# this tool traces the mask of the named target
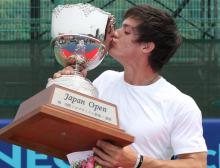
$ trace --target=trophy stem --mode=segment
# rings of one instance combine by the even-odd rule
[[[80,65],[76,63],[74,66],[72,66],[74,70],[73,69],[73,74],[76,75],[82,76],[80,74]]]
[[[75,75],[83,77],[83,75],[81,73],[82,70],[86,68],[82,65],[77,63],[73,65],[70,66],[73,68],[73,75]]]

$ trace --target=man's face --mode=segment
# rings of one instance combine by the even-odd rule
[[[136,58],[135,57],[140,51],[140,43],[136,42],[136,41],[138,37],[137,27],[140,23],[141,22],[133,18],[127,18],[123,21],[122,26],[122,27],[116,30],[115,31],[113,36],[111,45],[109,50],[109,54],[118,61],[123,64],[128,61],[131,61]]]

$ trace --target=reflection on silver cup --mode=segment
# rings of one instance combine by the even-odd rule
[[[113,30],[114,29],[115,19],[111,14],[104,11],[89,4],[84,4],[80,3],[78,4],[74,4],[60,5],[53,10],[52,19],[52,25],[51,30],[52,38],[52,45],[55,55],[56,59],[63,67],[70,66],[74,68],[74,75],[63,75],[62,77],[55,79],[50,79],[48,82],[47,87],[53,84],[57,84],[80,92],[94,97],[98,97],[98,92],[88,79],[86,79],[80,75],[80,71],[85,68],[88,70],[94,69],[96,67],[100,64],[107,52],[108,48],[110,42],[109,37]]]
[[[74,66],[78,72],[83,68],[88,68],[86,69],[90,70],[94,68],[97,67],[104,57],[106,53],[106,48],[104,44],[101,41],[91,37],[83,35],[61,35],[63,36],[56,37],[53,41],[52,43],[56,59],[63,66],[70,66],[68,65]],[[80,67],[82,65],[85,67]]]

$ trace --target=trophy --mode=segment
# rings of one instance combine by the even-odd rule
[[[99,65],[103,59],[107,52],[108,48],[110,44],[110,35],[114,29],[115,19],[111,14],[93,6],[89,4],[80,4],[65,5],[59,6],[54,9],[52,16],[52,22],[51,33],[53,38],[51,43],[55,54],[56,59],[63,67],[70,66],[74,68],[74,75],[63,75],[62,77],[55,79],[49,79],[48,82],[47,87],[56,84],[86,94],[93,97],[98,97],[98,93],[96,89],[88,79],[86,79],[80,75],[80,71],[85,68],[85,69],[89,70],[93,69]]]
[[[23,102],[19,107],[17,113],[13,122],[0,130],[0,139],[4,140],[11,143],[62,159],[67,160],[66,155],[73,152],[91,150],[96,144],[97,140],[107,140],[114,144],[122,147],[131,144],[135,138],[119,128],[117,111],[117,107],[109,102],[106,102],[97,98],[98,94],[96,89],[89,80],[80,75],[80,71],[83,69],[91,70],[98,66],[103,59],[107,52],[111,41],[110,34],[114,27],[115,19],[110,13],[105,12],[100,9],[90,5],[79,3],[80,4],[60,5],[53,10],[52,17],[52,30],[51,28],[52,40],[51,44],[57,60],[63,67],[72,66],[74,69],[74,75],[65,75],[56,79],[50,79],[46,88]]]

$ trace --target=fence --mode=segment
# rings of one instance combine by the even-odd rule
[[[117,26],[119,26],[122,20],[123,14],[125,10],[134,5],[140,4],[147,3],[158,8],[164,9],[170,13],[175,18],[181,33],[184,38],[189,39],[219,39],[220,29],[220,17],[219,19],[220,10],[218,0],[173,0],[171,1],[163,0],[98,0],[12,0],[5,0],[0,2],[0,41],[13,40],[28,40],[33,39],[50,40],[50,30],[51,14],[52,10],[55,6],[59,4],[74,3],[90,3],[107,11],[115,15],[117,19]]]

